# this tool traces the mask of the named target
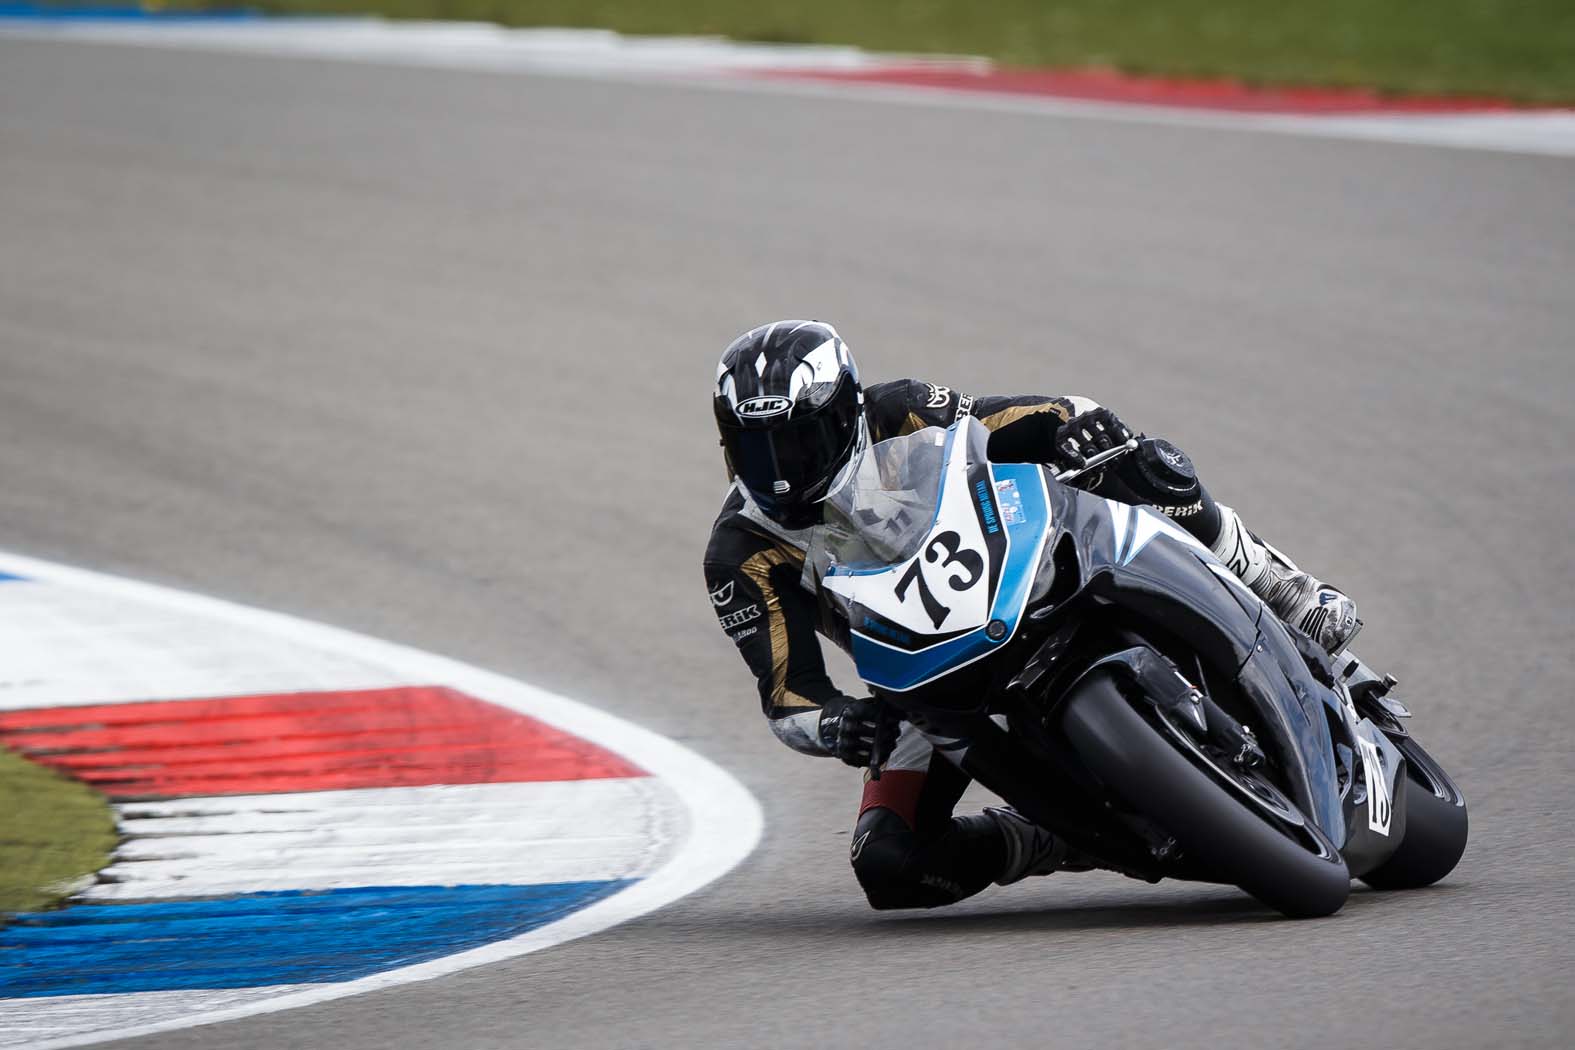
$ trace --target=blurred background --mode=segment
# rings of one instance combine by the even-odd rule
[[[716,34],[739,40],[799,44],[849,44],[880,51],[979,55],[1009,66],[1104,68],[1140,74],[1232,78],[1253,84],[1369,87],[1388,92],[1499,96],[1529,103],[1575,103],[1575,6],[1565,0],[1313,0],[1292,4],[1266,4],[1248,0],[920,0],[765,0],[743,4],[727,0],[270,0],[249,4],[212,0],[174,0],[143,4],[150,11],[253,9],[275,14],[378,14],[396,18],[483,21],[509,26],[592,27],[637,34]],[[45,9],[113,7],[103,3],[45,3]]]

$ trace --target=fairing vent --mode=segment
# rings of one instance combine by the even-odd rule
[[[1076,544],[1072,535],[1068,533],[1062,535],[1057,542],[1052,555],[1053,579],[1047,597],[1050,606],[1057,606],[1068,600],[1080,590],[1083,581]]]

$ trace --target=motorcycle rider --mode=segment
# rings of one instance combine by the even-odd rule
[[[862,386],[850,349],[830,323],[789,319],[751,329],[728,345],[717,368],[713,405],[732,483],[703,558],[707,590],[721,624],[756,677],[763,710],[776,736],[794,750],[867,767],[878,750],[884,754],[879,778],[867,778],[851,845],[851,865],[873,908],[936,907],[1030,875],[1088,868],[1059,838],[1005,806],[970,815],[952,815],[970,777],[910,724],[894,727],[891,709],[875,698],[848,696],[829,681],[815,634],[823,626],[811,582],[803,580],[806,549],[826,498],[850,477],[862,452],[873,443],[973,415],[987,428],[990,460],[1081,467],[1089,457],[1129,440],[1132,431],[1109,409],[1077,396],[966,396],[944,385],[908,379]],[[1116,501],[1155,506],[1207,546],[1281,618],[1332,653],[1342,649],[1360,626],[1349,597],[1306,573],[1248,531],[1234,510],[1211,499],[1184,452],[1161,439],[1144,439],[1138,450],[1076,480],[1077,486]]]

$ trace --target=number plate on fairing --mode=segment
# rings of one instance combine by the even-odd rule
[[[967,428],[982,425],[965,418],[947,436],[946,455],[933,520],[915,554],[903,561],[878,568],[849,569],[834,567],[823,577],[824,588],[846,600],[852,636],[852,651],[860,676],[871,685],[897,692],[918,688],[989,654],[1013,636],[1029,595],[1050,521],[1045,484],[1040,467],[970,461]]]

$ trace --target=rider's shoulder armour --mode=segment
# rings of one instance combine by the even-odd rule
[[[945,385],[914,379],[903,379],[871,385],[866,388],[866,404],[873,440],[877,441],[910,433],[931,426],[946,427],[956,420],[963,397],[958,391]]]

